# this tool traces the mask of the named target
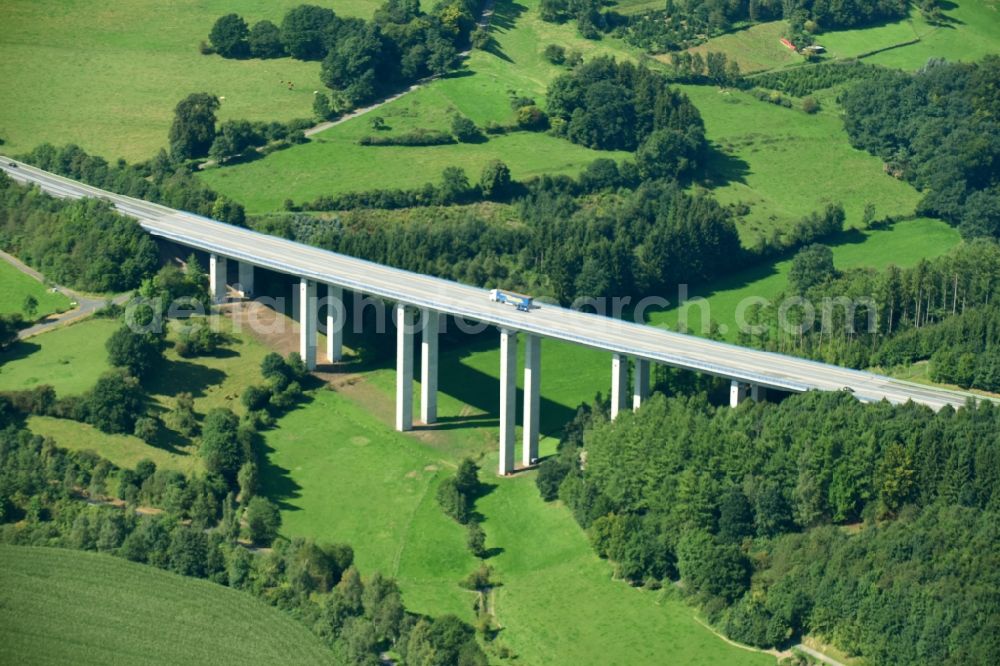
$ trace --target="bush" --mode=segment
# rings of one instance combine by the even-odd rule
[[[452,120],[451,127],[452,134],[459,142],[468,143],[473,143],[483,140],[483,134],[473,121],[467,117],[462,115],[455,115]]]
[[[548,125],[548,116],[538,107],[534,105],[526,105],[517,109],[516,114],[516,121],[518,126],[522,129],[530,130],[534,131],[547,129]]]
[[[468,523],[470,510],[466,497],[459,489],[454,477],[443,480],[437,490],[436,498],[443,511],[458,522],[462,524]]]
[[[487,163],[483,169],[480,180],[480,187],[485,198],[500,199],[508,195],[512,184],[511,174],[508,166],[500,160],[494,159]]]
[[[434,130],[419,128],[412,131],[392,136],[366,136],[359,139],[359,144],[365,146],[428,146],[453,144],[457,142],[450,133]]]
[[[564,64],[566,61],[566,50],[563,46],[555,44],[548,44],[544,50],[544,55],[547,60],[552,63],[558,65]]]
[[[811,115],[817,113],[820,109],[820,105],[816,99],[812,97],[807,97],[802,100],[802,110],[806,113]]]

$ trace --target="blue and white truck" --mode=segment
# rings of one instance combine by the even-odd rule
[[[532,309],[533,298],[530,296],[500,289],[492,289],[490,292],[490,300],[493,302],[511,304],[521,311],[528,312]]]

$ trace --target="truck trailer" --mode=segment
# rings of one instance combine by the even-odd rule
[[[533,298],[530,296],[500,289],[492,289],[490,292],[490,300],[493,302],[510,304],[515,306],[520,311],[528,312],[532,309]]]

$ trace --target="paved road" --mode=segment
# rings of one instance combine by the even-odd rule
[[[222,223],[159,205],[111,193],[24,165],[13,168],[5,157],[0,165],[15,180],[34,183],[53,195],[65,197],[98,196],[111,201],[121,212],[136,218],[151,234],[258,266],[367,294],[505,328],[566,341],[621,354],[786,391],[842,390],[847,386],[859,400],[904,403],[910,400],[938,409],[945,405],[962,406],[970,395],[773,353],[765,352],[545,304],[525,314],[509,306],[491,302],[486,290],[358,259]]]

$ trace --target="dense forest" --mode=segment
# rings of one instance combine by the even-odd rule
[[[476,23],[478,4],[472,0],[446,0],[436,3],[430,13],[422,11],[418,0],[389,0],[377,9],[371,21],[337,16],[332,9],[311,5],[300,5],[290,10],[283,18],[280,27],[267,20],[260,21],[251,27],[236,13],[219,17],[209,34],[211,49],[203,46],[203,53],[215,52],[225,57],[238,58],[252,57],[269,58],[288,55],[296,59],[321,61],[321,80],[332,90],[332,100],[325,95],[317,96],[319,108],[326,104],[326,115],[335,114],[372,99],[394,88],[432,74],[443,74],[458,65],[458,52],[467,46]]]
[[[645,67],[626,62],[618,63],[611,57],[597,57],[552,80],[547,92],[547,109],[554,132],[582,145],[597,149],[638,151],[642,154],[651,153],[645,161],[651,177],[687,175],[694,171],[705,148],[704,125],[699,112],[684,94],[670,88],[664,76]]]
[[[376,573],[363,580],[353,563],[353,549],[348,544],[318,543],[306,539],[277,540],[269,551],[256,551],[248,545],[270,543],[281,519],[275,507],[242,484],[238,495],[221,475],[187,476],[175,471],[157,469],[151,461],[142,461],[133,469],[122,469],[90,452],[67,452],[52,441],[30,434],[7,398],[0,397],[0,542],[99,551],[228,586],[254,596],[295,616],[329,644],[338,663],[378,665],[381,652],[391,647],[416,664],[435,654],[439,663],[486,664],[486,658],[475,639],[475,629],[453,616],[428,618],[405,611],[397,582]]]
[[[917,212],[942,218],[958,226],[967,239],[981,236],[1000,237],[1000,98],[995,84],[1000,77],[1000,56],[989,56],[977,64],[932,61],[916,73],[883,70],[881,76],[865,79],[843,92],[841,99],[845,114],[845,126],[853,144],[885,160],[887,170],[907,180],[926,194]]]
[[[76,201],[56,199],[34,188],[20,185],[0,172],[0,246],[57,283],[73,288],[93,292],[108,292],[123,291],[139,286],[141,280],[152,274],[158,264],[156,245],[134,220],[121,216],[106,202],[94,199]]]
[[[881,664],[996,663],[1000,658],[1000,579],[998,575],[1000,499],[1000,410],[991,404],[937,412],[915,405],[863,404],[846,394],[814,393],[791,396],[779,404],[757,403],[736,409],[714,407],[701,397],[654,397],[641,410],[610,422],[601,408],[582,409],[568,428],[557,456],[544,462],[537,481],[545,499],[562,498],[588,533],[597,553],[614,561],[617,575],[637,584],[679,578],[682,588],[731,638],[761,646],[785,645],[807,633],[831,640],[841,648]]]
[[[802,250],[793,260],[788,290],[765,307],[752,306],[747,312],[747,323],[756,330],[741,332],[740,343],[770,350],[800,354],[828,362],[855,367],[907,365],[930,358],[932,374],[945,381],[992,390],[1000,388],[994,367],[1000,332],[996,322],[997,300],[994,292],[1000,284],[1000,247],[995,241],[982,239],[964,243],[947,255],[904,269],[892,266],[880,272],[873,269],[836,270],[829,247],[813,246]],[[787,309],[787,326],[779,325],[779,309],[788,297],[804,297],[812,307],[794,305]]]

